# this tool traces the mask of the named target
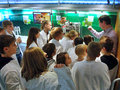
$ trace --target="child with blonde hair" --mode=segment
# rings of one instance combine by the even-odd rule
[[[63,48],[59,41],[61,38],[62,40],[63,34],[62,28],[58,27],[54,27],[51,31],[51,33],[50,33],[52,37],[52,39],[48,42],[50,43],[54,43],[56,48],[56,55],[60,53],[61,52],[63,52]]]
[[[77,45],[82,44],[83,44],[83,39],[80,37],[78,37],[74,39],[74,47],[73,47],[69,49],[67,50],[69,51],[67,51],[69,55],[71,58],[72,62],[74,62],[78,57],[75,53],[75,49]]]
[[[75,53],[78,57],[76,60],[71,63],[70,67],[72,68],[75,63],[81,61],[85,60],[84,59],[87,55],[87,45],[81,44],[79,45],[77,45],[75,49]]]
[[[67,33],[65,35],[61,41],[60,39],[60,44],[62,45],[65,52],[69,50],[68,49],[73,47],[73,42],[76,37],[78,37],[78,35],[77,31],[73,30],[72,30]]]
[[[38,46],[41,47],[43,47],[47,42],[48,44],[49,34],[49,30],[50,32],[52,25],[51,27],[51,22],[47,20],[43,20],[45,21],[42,21],[41,28],[42,31],[40,33],[40,38],[39,36],[37,43],[38,41]],[[41,43],[42,43],[42,44],[41,45]]]

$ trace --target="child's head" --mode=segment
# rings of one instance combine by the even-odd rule
[[[22,76],[23,77],[27,80],[26,81],[30,80],[34,78],[38,78],[43,72],[47,70],[47,62],[45,58],[44,53],[39,47],[34,47],[30,48],[26,49],[26,50],[23,55],[22,68],[22,72],[21,70]]]
[[[61,38],[62,40],[63,34],[62,28],[58,27],[54,27],[51,31],[51,34],[52,38],[60,40]]]
[[[94,41],[94,38],[93,37],[89,35],[85,35],[84,37],[84,41],[87,46],[90,42]]]
[[[66,20],[66,17],[62,17],[60,21],[61,24],[65,24]]]
[[[13,31],[14,30],[13,23],[11,22],[12,21],[6,20],[2,22],[2,25],[5,30],[9,31]]]
[[[99,41],[101,43],[105,42],[106,39],[110,37],[107,36],[102,36]]]
[[[44,45],[43,48],[42,48],[45,53],[47,53],[47,58],[53,59],[52,58],[56,53],[56,48],[54,44],[52,43],[48,43]]]
[[[79,44],[83,44],[83,39],[80,37],[78,37],[74,39],[74,45],[77,46]]]
[[[71,65],[71,59],[68,54],[67,52],[62,52],[58,54],[56,58],[57,65],[58,64],[65,64],[67,67],[70,63]]]
[[[42,31],[43,29],[47,29],[48,31],[51,30],[51,22],[47,20],[43,20],[45,21],[42,21],[41,27]]]
[[[86,53],[87,49],[87,45],[81,44],[79,45],[77,45],[75,49],[75,52],[78,57],[85,56],[87,55],[87,51]]]
[[[15,43],[16,39],[15,41],[15,38],[9,35],[0,35],[0,54],[3,54],[7,56],[5,57],[10,57],[14,54],[16,53],[16,49],[17,47]]]
[[[101,36],[100,43],[102,47],[101,53],[102,52],[104,55],[104,51],[105,52],[111,53],[112,52],[114,43],[112,39],[106,36],[103,36],[102,38]]]
[[[37,27],[33,27],[31,28],[30,28],[29,32],[28,37],[31,37],[31,39],[36,40],[36,37],[37,39],[40,35],[39,31],[40,33],[40,29],[36,28]]]
[[[4,29],[0,27],[0,35],[5,35],[5,30]]]
[[[91,42],[88,44],[87,51],[87,56],[91,58],[95,58],[99,56],[100,54],[101,49],[101,45],[99,43],[95,42]]]
[[[74,30],[70,30],[72,31],[68,31],[70,32],[65,35],[65,36],[72,40],[74,40],[77,36],[78,38],[78,32]]]
[[[34,41],[36,43],[37,43],[37,39],[40,35],[39,31],[40,33],[40,29],[33,27],[31,28],[30,28],[28,36],[27,44],[27,48],[28,48],[30,44]]]

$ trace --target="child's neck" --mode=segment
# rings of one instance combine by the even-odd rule
[[[96,57],[92,58],[94,57],[90,57],[88,55],[86,60],[89,61],[95,61]]]
[[[44,27],[44,31],[47,35],[48,34],[48,30],[45,28]]]
[[[79,55],[77,61],[81,61],[84,60],[84,56],[82,54],[80,57]]]
[[[103,55],[107,55],[108,56],[112,54],[111,52],[104,52]]]
[[[1,54],[1,57],[11,57],[11,55],[7,55],[9,54],[5,55],[7,54]]]
[[[107,29],[111,28],[111,25],[106,25],[105,29],[103,30],[107,30]]]
[[[59,38],[53,38],[58,41],[59,41]]]

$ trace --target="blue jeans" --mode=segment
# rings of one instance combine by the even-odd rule
[[[21,52],[20,54],[16,54],[17,60],[18,58],[18,63],[21,64],[22,56]]]

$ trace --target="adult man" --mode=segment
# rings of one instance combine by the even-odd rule
[[[102,27],[100,28],[104,30],[100,32],[98,32],[95,30],[90,26],[89,25],[88,30],[90,30],[93,35],[98,38],[101,38],[103,36],[107,36],[111,38],[114,42],[114,46],[113,51],[112,51],[115,56],[116,56],[117,52],[117,46],[118,40],[117,35],[113,29],[111,25],[111,21],[110,17],[106,15],[101,15],[103,16],[100,16],[98,20],[99,20],[99,26]]]

